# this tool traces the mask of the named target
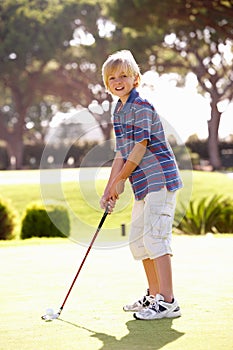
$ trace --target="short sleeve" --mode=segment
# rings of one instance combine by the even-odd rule
[[[153,112],[150,108],[144,107],[135,111],[135,118],[134,135],[134,139],[136,143],[140,142],[144,140],[150,140],[151,138],[151,129],[153,117]]]

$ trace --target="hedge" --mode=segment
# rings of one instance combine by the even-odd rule
[[[25,213],[22,220],[21,231],[20,237],[23,239],[34,237],[65,237],[69,236],[70,232],[70,222],[68,213],[66,208],[60,205],[50,205],[45,207],[44,205],[36,203],[31,203],[26,209]]]
[[[7,201],[2,198],[0,198],[0,240],[9,240],[14,238],[14,232],[16,225],[16,212],[10,204],[11,203]]]

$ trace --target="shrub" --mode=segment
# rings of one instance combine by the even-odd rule
[[[16,214],[15,210],[11,207],[10,203],[0,198],[0,240],[9,240],[14,238],[14,232],[16,224]]]
[[[34,237],[62,237],[69,236],[70,230],[70,222],[69,218],[68,213],[65,207],[56,205],[51,205],[44,207],[43,205],[33,203],[27,207],[25,214],[22,220],[21,234],[21,238],[24,239]]]
[[[188,234],[196,234],[201,235],[210,232],[217,232],[215,227],[222,213],[222,209],[224,205],[221,196],[216,195],[211,198],[205,198],[201,199],[199,203],[195,203],[195,201],[191,200],[188,208],[185,215],[182,220],[179,224],[177,228],[181,231]]]
[[[222,201],[221,206],[221,212],[216,221],[215,226],[216,231],[220,233],[233,233],[233,204],[232,200],[228,199],[226,199]]]

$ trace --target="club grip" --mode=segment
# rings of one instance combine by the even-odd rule
[[[107,205],[104,213],[100,221],[98,226],[98,230],[100,230],[108,214],[108,209],[109,211],[108,206],[109,205]]]

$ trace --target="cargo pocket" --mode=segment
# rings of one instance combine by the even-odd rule
[[[172,229],[173,219],[171,215],[165,214],[161,214],[160,219],[160,237],[163,238],[167,238],[168,236],[172,234]]]
[[[163,212],[160,208],[160,212],[158,215],[158,208],[152,206],[151,208],[150,217],[151,230],[152,236],[160,238],[167,238],[172,232],[172,228],[173,220],[172,209],[171,212],[167,210]]]

